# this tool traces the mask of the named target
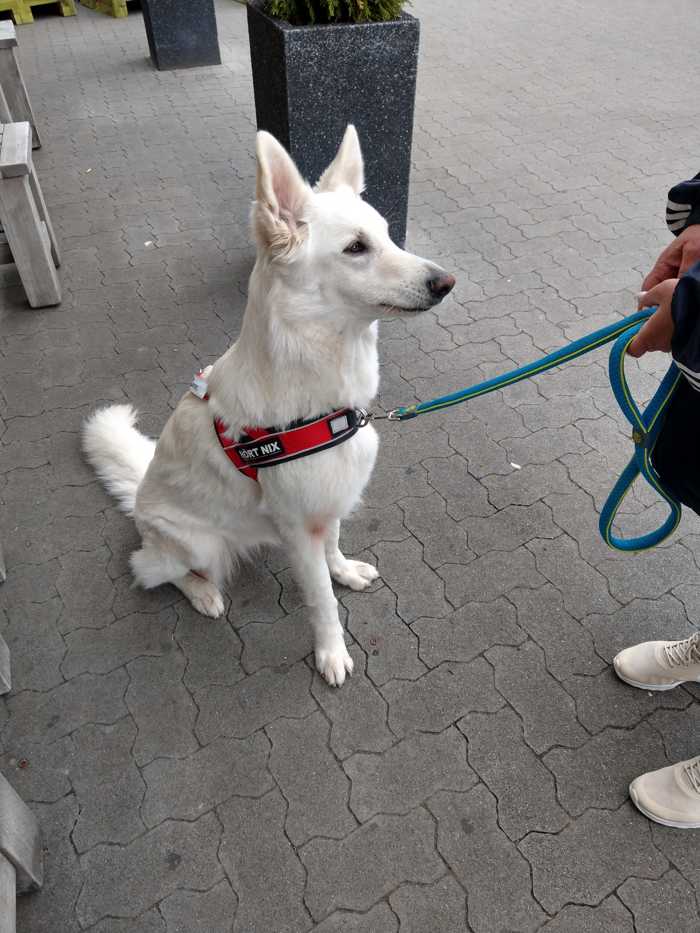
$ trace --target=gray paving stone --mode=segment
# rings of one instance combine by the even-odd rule
[[[382,466],[382,470],[374,472],[364,494],[364,500],[368,506],[374,509],[380,509],[394,504],[408,496],[422,496],[430,494],[431,488],[428,484],[426,470],[420,463],[396,466]]]
[[[322,918],[335,909],[366,910],[382,897],[403,882],[430,883],[444,873],[444,867],[434,848],[434,821],[424,809],[419,808],[404,816],[377,816],[340,842],[323,839],[314,839],[303,848],[301,854],[307,873],[306,902],[314,918]]]
[[[65,926],[62,922],[62,933],[77,933],[81,929],[73,911],[75,902],[80,892],[82,882],[77,855],[70,839],[70,834],[78,814],[78,803],[73,795],[68,795],[49,805],[35,805],[31,807],[41,825],[43,844],[51,858],[44,858],[44,879],[42,889],[29,896],[17,898],[17,929],[26,929],[36,933],[56,933],[56,917],[66,917]]]
[[[173,608],[157,614],[138,614],[128,616],[100,629],[76,629],[66,636],[66,652],[60,667],[68,680],[81,673],[105,674],[139,657],[158,657],[171,651],[174,647],[173,636],[176,618]]]
[[[648,826],[639,816],[631,804],[626,804],[616,811],[590,810],[555,836],[532,833],[520,843],[520,849],[533,868],[533,891],[539,902],[551,913],[555,913],[571,901],[581,904],[596,905],[616,889],[622,880],[632,875],[640,879],[658,879],[666,872],[669,863],[652,844]]]
[[[610,594],[606,578],[579,556],[576,543],[565,534],[552,541],[536,540],[529,543],[528,548],[534,554],[538,571],[560,590],[564,599],[565,608],[576,618],[595,612],[611,612],[618,608],[618,604]]]
[[[395,737],[387,723],[387,702],[366,674],[365,657],[357,647],[350,647],[349,652],[354,662],[354,670],[351,678],[345,682],[342,690],[332,690],[318,674],[314,674],[311,690],[313,696],[331,722],[330,748],[337,757],[344,759],[356,751],[382,752],[395,743]]]
[[[274,577],[262,563],[251,563],[244,564],[239,574],[230,585],[227,593],[231,600],[227,616],[234,628],[237,629],[251,621],[275,621],[284,614],[279,602],[280,588]]]
[[[414,679],[426,672],[426,666],[418,656],[419,644],[416,636],[396,612],[396,597],[387,586],[365,593],[353,593],[342,600],[348,611],[347,629],[358,642],[367,656],[367,675],[375,685],[381,686],[394,677]]]
[[[456,521],[446,514],[446,505],[441,496],[436,493],[423,498],[408,498],[401,500],[400,505],[403,512],[406,526],[423,545],[423,561],[434,569],[446,562],[467,564],[476,555],[467,545],[467,536],[464,529]]]
[[[587,740],[588,734],[578,721],[574,701],[545,668],[543,651],[529,640],[518,648],[494,647],[487,652],[486,656],[494,668],[496,688],[517,711],[523,722],[525,740],[538,754],[555,745],[577,747]],[[537,683],[537,691],[532,690],[532,683]]]
[[[439,576],[423,562],[421,545],[414,539],[399,543],[383,543],[374,547],[378,557],[378,567],[381,577],[397,595],[397,612],[403,620],[409,623],[424,615],[438,617],[447,614],[450,608],[444,597],[444,585]]]
[[[355,828],[356,822],[348,808],[349,782],[328,746],[330,727],[320,711],[302,720],[281,719],[266,728],[272,746],[268,766],[287,802],[286,833],[294,846],[302,846],[311,836],[342,838]]]
[[[599,571],[605,575],[609,581],[611,591],[614,597],[625,603],[636,598],[657,598],[675,587],[697,578],[698,571],[690,553],[677,542],[670,546],[636,554],[634,560],[624,560],[619,557],[610,557],[598,564]]]
[[[187,665],[183,678],[184,682],[190,690],[201,688],[209,684],[226,685],[233,685],[245,676],[240,663],[242,646],[239,638],[228,623],[223,620],[212,623],[203,620],[202,616],[195,612],[189,604],[183,602],[178,605],[176,609],[178,619],[175,631],[175,639],[187,658]]]
[[[495,550],[511,552],[534,538],[555,538],[562,532],[553,524],[549,509],[542,503],[535,503],[530,506],[510,506],[488,518],[475,518],[470,520],[467,526],[467,534],[469,545],[479,556]]]
[[[89,933],[167,933],[165,922],[156,907],[133,920],[122,920],[111,918],[106,919],[91,927]]]
[[[291,667],[277,670],[265,669],[246,678],[233,686],[218,685],[210,686],[195,691],[194,695],[199,712],[195,731],[200,741],[205,745],[222,736],[244,738],[283,715],[298,718],[307,715],[315,710],[316,706],[308,691],[312,673],[302,662]]]
[[[168,819],[192,820],[233,796],[248,797],[260,797],[272,788],[273,782],[266,768],[270,744],[261,732],[244,739],[219,739],[186,758],[159,758],[151,762],[141,772],[146,786],[141,812],[147,827],[153,827]]]
[[[54,803],[71,792],[71,783],[69,777],[71,760],[75,753],[75,746],[72,736],[65,736],[51,744],[37,743],[20,739],[17,744],[9,743],[0,757],[0,770],[6,777],[23,800],[34,803]]]
[[[493,688],[493,673],[483,657],[466,664],[447,662],[432,670],[416,681],[395,681],[384,686],[382,692],[389,706],[389,724],[396,735],[403,736],[415,730],[441,732],[451,723],[470,712],[493,712],[503,705],[502,700]]]
[[[524,741],[522,727],[516,714],[510,708],[504,708],[494,714],[469,714],[457,724],[468,740],[468,760],[479,776],[496,797],[499,826],[516,842],[531,830],[556,833],[569,821],[558,801],[557,790],[552,776]]]
[[[619,888],[618,895],[622,901],[633,912],[636,933],[652,933],[664,929],[673,930],[679,933],[690,933],[697,930],[700,920],[697,905],[693,903],[693,889],[678,872],[671,870],[660,881],[646,881],[636,878],[630,878]]]
[[[515,846],[500,830],[498,825],[495,800],[482,784],[467,793],[441,793],[432,798],[428,806],[437,820],[437,848],[467,892],[468,922],[477,933],[489,933],[497,929],[519,930],[523,933],[536,930],[545,918],[531,891],[530,868]]]
[[[438,790],[462,791],[471,788],[477,780],[466,759],[466,744],[456,729],[450,727],[440,734],[420,733],[406,737],[382,755],[357,754],[344,761],[344,768],[351,782],[350,807],[362,823],[379,813],[407,813]]]
[[[629,728],[634,726],[656,709],[662,708],[683,709],[689,705],[690,697],[685,691],[653,692],[636,689],[620,682],[612,671],[608,670],[594,677],[573,677],[564,682],[565,689],[575,700],[578,719],[591,733],[599,732],[607,726],[622,728]]]
[[[553,676],[561,680],[573,674],[589,675],[598,673],[605,668],[606,664],[594,649],[594,640],[589,632],[565,610],[562,594],[550,583],[537,590],[522,588],[511,591],[508,598],[516,605],[518,624],[544,651],[546,667]],[[603,616],[597,618],[608,619],[613,617]]]
[[[660,735],[645,721],[631,730],[607,729],[576,750],[557,748],[550,751],[542,759],[555,776],[559,800],[572,816],[579,816],[589,808],[616,809],[627,799],[629,782],[641,773],[663,767],[670,763],[666,757]]]
[[[384,508],[370,508],[362,506],[341,524],[340,545],[342,552],[348,554],[356,554],[381,542],[405,540],[410,535],[403,523],[403,514],[397,505],[391,505]]]
[[[92,552],[73,552],[60,557],[61,570],[56,585],[64,604],[64,616],[71,628],[95,625],[96,620],[104,619],[105,610],[109,609],[114,599],[114,587],[104,570],[110,556],[109,551],[104,547]],[[87,578],[92,582],[90,586],[83,585]],[[63,631],[68,630],[64,622],[62,626]],[[98,620],[97,627],[102,624]]]
[[[580,906],[568,905],[552,920],[542,928],[543,933],[606,933],[634,933],[633,919],[631,915],[614,895],[611,895],[594,908]]]
[[[304,606],[274,623],[248,623],[238,631],[243,644],[243,652],[241,658],[242,668],[248,673],[254,673],[260,669],[294,664],[313,652],[313,635],[308,618],[308,610]]]
[[[206,892],[176,891],[160,903],[159,908],[166,923],[168,933],[232,933],[238,900],[227,881],[221,881]]]
[[[700,624],[700,586],[689,584],[683,584],[678,586],[672,591],[674,596],[682,602],[687,616],[690,622],[696,627]]]
[[[132,751],[137,764],[143,766],[157,757],[183,757],[196,750],[198,746],[194,733],[197,708],[182,682],[186,661],[179,652],[174,651],[161,657],[137,659],[128,664],[129,686],[124,699],[139,729]],[[154,708],[159,708],[159,717],[153,720],[151,713]]]
[[[258,800],[233,798],[218,809],[223,829],[219,857],[239,901],[233,929],[234,933],[247,933],[251,929],[278,930],[282,933],[303,933],[311,928],[312,924],[303,902],[305,878],[304,871],[295,851],[284,833],[284,825],[286,805],[279,791],[274,790]]]
[[[700,706],[697,702],[683,710],[665,709],[657,710],[649,717],[648,721],[661,735],[668,760],[672,762],[682,761],[693,757],[697,754],[698,742],[698,730],[700,719]]]
[[[653,640],[680,640],[694,633],[695,627],[688,622],[681,603],[669,594],[657,599],[636,599],[609,615],[594,614],[586,617],[582,623],[591,634],[595,643],[596,651],[609,662],[624,648],[632,644]]]
[[[451,446],[466,459],[470,475],[479,479],[487,475],[496,474],[507,475],[513,472],[513,468],[507,455],[505,448],[492,440],[485,425],[475,420],[468,423],[459,423],[449,426],[449,437]],[[500,366],[501,372],[504,367]]]
[[[468,930],[466,919],[466,899],[464,891],[451,875],[447,875],[431,886],[417,885],[403,885],[389,897],[392,908],[399,917],[401,933],[422,933],[429,930],[433,933],[461,933]]]
[[[502,596],[515,586],[539,586],[547,582],[537,570],[533,556],[526,548],[521,547],[511,552],[503,552],[495,551],[476,559],[466,566],[454,564],[445,564],[438,570],[445,582],[445,590],[447,598],[454,606],[459,607],[471,602],[488,603]]]
[[[443,619],[419,619],[410,626],[420,641],[419,656],[430,667],[434,667],[445,661],[468,662],[495,644],[519,645],[527,637],[515,622],[515,610],[505,599],[501,598],[489,603],[469,603]]]
[[[73,734],[75,753],[69,764],[68,774],[80,806],[80,812],[71,835],[72,841],[79,853],[83,853],[99,843],[127,844],[144,831],[144,824],[139,813],[145,790],[144,782],[131,755],[131,750],[136,734],[136,727],[128,717],[112,725],[86,725]]]
[[[125,670],[118,670],[104,676],[84,674],[45,693],[26,691],[9,697],[7,702],[11,717],[2,738],[9,743],[17,743],[21,740],[33,742],[52,742],[71,733],[82,725],[95,722],[109,724],[121,719],[128,711],[123,701],[128,679]]]
[[[327,919],[312,929],[311,933],[398,933],[398,921],[391,909],[385,902],[381,902],[367,912],[362,914],[344,911],[335,912]]]
[[[428,472],[428,483],[445,499],[447,514],[458,521],[471,516],[487,516],[493,513],[493,509],[489,502],[482,484],[470,474],[466,459],[456,454],[450,457],[426,459],[423,463]]]
[[[62,606],[59,599],[55,598],[45,602],[13,608],[0,614],[0,620],[5,620],[2,629],[2,635],[10,650],[11,655],[13,687],[15,691],[28,690],[45,691],[62,683],[61,664],[66,648],[57,625]],[[30,627],[33,634],[31,641],[27,639],[26,632]]]
[[[168,821],[125,847],[98,845],[82,857],[81,864],[86,881],[76,905],[76,912],[81,924],[88,925],[106,917],[136,917],[152,904],[182,887],[203,891],[224,876],[216,855],[222,836],[220,825],[213,814],[206,814],[194,823]]]
[[[700,891],[700,857],[692,836],[688,831],[671,829],[650,823],[651,835],[654,845],[669,861],[672,865],[694,887],[696,902]],[[637,904],[637,909],[641,909],[641,904]]]

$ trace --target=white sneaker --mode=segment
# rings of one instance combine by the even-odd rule
[[[700,828],[700,756],[683,762],[641,775],[632,782],[629,787],[630,797],[639,810],[651,820],[666,826],[682,829]]]
[[[619,678],[632,686],[653,691],[664,691],[676,687],[685,682],[700,681],[700,633],[697,633],[681,641],[655,641],[642,643],[625,649],[614,658],[613,665]]]

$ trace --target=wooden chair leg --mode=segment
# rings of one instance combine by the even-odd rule
[[[25,121],[29,122],[32,128],[32,148],[39,148],[41,144],[36,127],[36,120],[19,65],[14,48],[0,48],[0,85],[3,90],[10,116],[6,118],[3,116],[1,122],[18,122]]]
[[[5,778],[0,773],[0,855],[11,863],[16,873],[16,892],[23,893],[40,888],[43,882],[43,854],[40,828],[36,817]]]
[[[37,209],[27,175],[1,179],[0,185],[0,215],[9,245],[30,305],[35,308],[56,305],[61,302],[61,290],[51,250],[50,237]]]
[[[0,933],[16,933],[16,872],[10,861],[0,855]]]
[[[29,180],[31,189],[37,208],[40,217],[45,224],[48,232],[51,245],[51,252],[56,268],[60,267],[60,254],[57,241],[53,227],[51,223],[39,181],[33,165],[29,175]]]
[[[10,656],[9,648],[4,639],[0,635],[0,694],[8,693],[11,689],[11,679]]]

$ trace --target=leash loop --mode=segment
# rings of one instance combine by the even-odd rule
[[[635,447],[632,458],[611,491],[601,511],[599,522],[600,533],[607,544],[616,549],[626,551],[642,550],[655,546],[672,534],[681,519],[682,505],[663,485],[653,463],[653,452],[663,424],[665,412],[681,376],[680,372],[673,362],[645,410],[641,412],[632,396],[626,377],[625,368],[628,347],[642,325],[638,324],[616,339],[612,347],[609,360],[609,374],[612,390],[623,414],[632,426],[632,437]],[[630,538],[623,538],[612,533],[612,526],[623,501],[634,483],[641,474],[668,505],[669,513],[662,525],[647,534]]]

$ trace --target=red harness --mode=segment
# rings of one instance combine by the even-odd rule
[[[281,430],[274,427],[246,427],[238,442],[226,436],[229,427],[220,419],[215,419],[214,427],[223,451],[237,469],[252,479],[257,480],[258,469],[288,462],[330,448],[351,438],[369,420],[366,411],[347,408],[343,408],[316,418],[294,423]]]
[[[256,482],[258,469],[291,461],[332,447],[349,439],[372,418],[364,409],[342,408],[315,418],[297,421],[282,429],[274,427],[245,427],[238,442],[226,436],[229,426],[220,418],[215,419],[214,424],[217,437],[225,454],[237,469]],[[190,390],[195,396],[203,400],[209,400],[205,372],[195,374]]]

